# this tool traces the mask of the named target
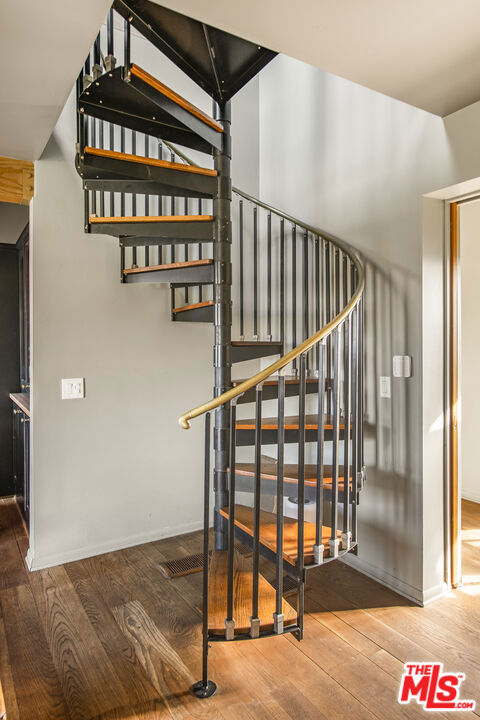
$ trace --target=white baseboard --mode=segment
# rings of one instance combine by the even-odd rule
[[[33,554],[29,548],[26,559],[28,568],[33,571],[42,569],[103,554],[154,541],[177,536],[182,534],[196,531],[203,528],[203,520],[190,523],[186,523],[182,525],[155,530],[148,533],[133,535],[94,545],[87,546],[45,556]]]
[[[462,491],[462,499],[477,503],[480,503],[480,492],[479,494],[468,492]]]
[[[425,606],[447,593],[448,589],[446,583],[442,583],[437,586],[424,590],[419,589],[411,585],[383,570],[380,570],[366,561],[351,554],[347,554],[342,557],[342,561],[348,565],[406,598],[421,606]]]

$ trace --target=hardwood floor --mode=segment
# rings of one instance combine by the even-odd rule
[[[201,598],[201,573],[169,581],[158,569],[159,562],[201,550],[201,535],[197,533],[160,541],[34,573],[27,572],[23,562],[27,543],[23,526],[13,502],[0,500],[0,717],[9,720],[147,720],[195,718],[210,720],[310,720],[423,718],[426,712],[416,704],[401,707],[396,700],[404,661],[442,661],[446,669],[466,673],[461,696],[480,701],[480,505],[464,501],[464,587],[425,608],[419,608],[338,561],[308,574],[310,590],[306,594],[305,639],[300,643],[290,636],[231,644],[217,643],[212,647],[210,676],[219,684],[217,695],[201,702],[189,693],[189,686],[199,678],[201,657],[201,617],[197,607]],[[478,718],[471,711],[461,717]]]

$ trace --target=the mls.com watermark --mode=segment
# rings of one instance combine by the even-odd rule
[[[465,673],[443,673],[443,663],[417,663],[409,662],[404,665],[404,673],[401,680],[399,695],[398,699],[400,704],[407,704],[413,700],[422,705],[426,711],[474,711],[476,706],[475,700],[460,699],[460,687],[465,677]]]

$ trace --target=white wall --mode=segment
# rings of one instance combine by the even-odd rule
[[[180,429],[176,420],[183,411],[211,397],[213,384],[213,328],[207,324],[171,323],[168,285],[122,285],[119,281],[119,249],[114,237],[83,234],[83,198],[80,179],[74,168],[75,136],[75,101],[72,93],[36,169],[36,191],[31,210],[32,330],[32,523],[29,559],[34,569],[157,538],[193,530],[202,525],[203,451],[203,422],[196,422],[188,433]],[[253,82],[234,102],[233,117],[244,119],[236,125],[233,142],[235,182],[254,192],[258,189],[258,83]],[[209,113],[212,101],[148,43],[134,35],[132,58]],[[60,378],[77,376],[86,378],[86,399],[66,402],[60,399]]]
[[[366,445],[367,483],[359,508],[359,557],[350,559],[357,567],[420,602],[430,599],[443,590],[443,540],[441,528],[443,517],[443,496],[440,484],[438,493],[424,497],[422,436],[422,195],[452,182],[462,172],[442,119],[284,56],[279,56],[262,73],[260,83],[260,191],[263,200],[356,245],[377,265],[377,272],[368,271],[366,306],[367,350],[366,383],[367,441]],[[392,379],[392,400],[378,399],[379,375],[391,375],[391,359],[394,354],[410,354],[413,358],[413,378],[406,380]],[[437,532],[423,532],[424,502],[428,503],[429,523],[436,522]],[[443,450],[441,430],[434,442],[440,442],[440,468]]]
[[[480,475],[478,461],[478,409],[480,405],[480,389],[479,370],[480,342],[478,312],[480,301],[480,292],[478,276],[480,264],[480,201],[460,205],[459,224],[460,229],[459,244],[460,249],[461,321],[460,346],[460,410],[461,422],[460,426],[461,488],[462,497],[480,503]]]

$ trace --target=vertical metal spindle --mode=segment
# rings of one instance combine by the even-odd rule
[[[285,346],[285,221],[283,217],[280,222],[280,338],[283,345]]]
[[[130,24],[127,18],[124,22],[124,67],[125,79],[128,79],[130,72],[130,63],[131,43]]]
[[[317,437],[316,500],[316,536],[314,548],[314,559],[315,563],[319,564],[323,562],[324,555],[323,532],[324,498],[324,444],[325,440],[324,433],[325,411],[325,387],[324,368],[325,344],[323,340],[317,343],[318,394],[317,415],[318,420]]]
[[[256,205],[254,205],[253,210],[253,253],[254,287],[253,291],[254,299],[254,330],[253,334],[256,341],[258,338],[258,264],[259,260],[258,255],[258,209]]]
[[[336,248],[334,255],[334,271],[335,275],[334,282],[334,299],[335,315],[338,315],[340,311],[340,251]]]
[[[335,328],[333,335],[333,443],[332,476],[331,505],[331,536],[329,541],[330,557],[337,557],[339,549],[338,528],[338,519],[337,515],[338,503],[339,452],[340,420],[340,394],[339,390],[340,370],[340,328]]]
[[[114,192],[109,192],[109,212],[112,217],[115,215],[115,197]],[[112,152],[114,149],[114,124],[109,122],[109,148]]]
[[[296,239],[296,226],[292,225],[292,234],[291,239],[292,243],[292,348],[295,348],[297,343],[297,268]],[[295,358],[293,362],[293,369],[295,376],[297,373],[297,362]]]
[[[184,259],[187,263],[189,259],[189,247],[188,243],[184,243]],[[184,214],[186,217],[189,213],[189,204],[188,197],[184,197]],[[185,287],[185,304],[189,304],[189,287],[187,284]]]
[[[105,217],[105,195],[104,191],[99,191],[99,213],[101,217]],[[99,147],[104,149],[104,121],[99,119]]]
[[[97,121],[95,117],[89,117],[88,121],[90,128],[90,140],[92,148],[97,146],[96,125]],[[92,215],[96,216],[97,212],[97,191],[92,189],[91,194],[91,211]]]
[[[125,283],[125,276],[124,271],[126,266],[125,263],[125,248],[124,244],[120,240],[120,281],[121,283]]]
[[[131,139],[131,151],[132,155],[136,155],[136,132],[132,130]],[[138,267],[137,260],[137,248],[135,245],[132,249],[132,268]],[[132,193],[132,216],[136,216],[137,212],[136,199],[136,193]]]
[[[204,518],[203,541],[203,615],[202,630],[203,642],[202,665],[202,679],[192,687],[192,691],[199,697],[205,698],[211,696],[216,691],[216,686],[214,682],[208,680],[208,624],[209,602],[209,535],[210,513],[209,509],[210,501],[210,430],[211,424],[210,413],[206,413],[205,418],[205,457],[204,480]]]
[[[303,256],[302,263],[303,285],[303,339],[307,339],[309,336],[309,277],[308,254],[308,245],[309,235],[308,231],[304,231],[303,242]],[[308,354],[306,360],[306,366],[308,372]]]
[[[306,400],[306,357],[303,353],[300,357],[299,398],[299,427],[298,450],[298,511],[297,534],[297,573],[298,587],[297,610],[299,631],[297,636],[300,641],[303,637],[304,593],[304,532],[305,528],[304,523],[305,499],[305,450]]]
[[[233,640],[235,623],[233,615],[234,599],[234,560],[235,538],[235,470],[236,432],[236,398],[231,402],[230,415],[231,419],[230,426],[230,461],[229,476],[230,480],[229,495],[228,541],[228,559],[227,582],[227,616],[225,624],[225,635],[227,640]]]
[[[107,18],[107,55],[112,57],[114,53],[114,29],[113,6],[109,11]],[[107,70],[111,69],[107,67]]]
[[[162,195],[158,195],[158,206],[157,215],[162,217],[163,213],[163,200]],[[158,263],[160,266],[163,262],[163,257],[162,246],[160,243],[157,247]],[[157,151],[157,158],[161,160],[163,156],[163,149],[162,142],[158,140]]]
[[[100,33],[98,33],[94,43],[93,51],[94,63],[92,75],[94,81],[101,76],[102,72],[101,60],[100,43]]]
[[[271,225],[272,221],[271,214],[269,211],[267,218],[267,339],[271,341],[272,339],[272,248]]]
[[[283,512],[284,506],[284,467],[285,419],[285,380],[283,369],[279,371],[278,380],[278,423],[277,446],[277,489],[276,502],[277,506],[276,510],[277,514],[276,522],[277,526],[276,537],[276,610],[274,614],[274,629],[276,633],[281,634],[284,628],[283,599],[283,536],[284,516]]]
[[[170,262],[173,263],[176,261],[176,257],[175,246],[173,243],[170,247]],[[171,196],[171,214],[173,217],[176,213],[176,200],[175,196]],[[173,163],[175,160],[175,155],[173,151],[171,151],[170,160]]]
[[[147,217],[150,213],[149,195],[145,193],[144,198],[144,213]],[[145,262],[145,266],[150,266],[150,248],[147,244],[144,249]],[[144,149],[145,157],[149,157],[149,136],[145,133],[144,140]]]
[[[245,336],[244,327],[244,238],[243,215],[243,201],[241,198],[239,201],[239,294],[240,292],[239,302],[240,338],[243,340]]]
[[[255,435],[255,468],[254,491],[254,527],[253,544],[252,567],[252,605],[251,628],[250,633],[252,638],[259,637],[260,621],[258,611],[259,577],[260,524],[261,481],[261,461],[262,439],[262,399],[263,387],[261,384],[256,387],[256,412]]]
[[[200,241],[198,248],[198,258],[202,260],[203,252],[203,247],[201,242]],[[202,216],[202,200],[201,197],[198,201],[198,214]],[[203,298],[203,287],[201,284],[199,287],[199,302],[202,302]]]
[[[324,262],[325,272],[325,319],[327,323],[331,321],[332,317],[331,304],[331,296],[332,292],[331,279],[331,265],[330,242],[327,240],[325,244],[325,258]],[[331,334],[328,334],[326,342],[326,364],[328,388],[327,389],[327,414],[331,416],[332,408],[331,388],[332,368],[332,351]]]
[[[351,366],[350,349],[351,345],[350,340],[350,316],[344,322],[344,429],[344,446],[343,481],[344,485],[343,500],[343,517],[342,544],[342,549],[346,550],[350,549],[351,541],[350,518],[350,428],[351,424],[350,415],[350,408],[351,400],[350,396],[351,378],[350,364]]]
[[[351,433],[352,443],[352,524],[351,530],[352,532],[352,541],[356,542],[357,536],[356,529],[357,507],[357,483],[359,468],[358,437],[358,368],[358,357],[359,353],[358,340],[358,307],[354,307],[351,316],[351,324],[352,366],[351,370],[352,376],[351,394],[352,412],[352,429]]]
[[[320,275],[320,240],[318,236],[314,239],[314,254],[315,252],[314,261],[315,287],[315,329],[316,331],[320,330],[320,316],[321,298]]]
[[[359,347],[359,378],[358,382],[359,390],[359,429],[360,433],[359,442],[360,468],[362,475],[362,482],[363,484],[365,471],[364,462],[364,370],[364,309],[363,295],[359,301],[358,307],[359,323],[358,337]]]
[[[121,125],[120,134],[120,151],[125,154],[125,127]],[[120,196],[120,216],[125,218],[125,193],[121,191]]]

